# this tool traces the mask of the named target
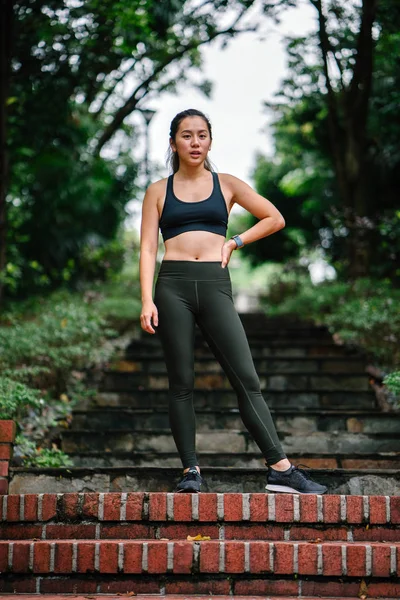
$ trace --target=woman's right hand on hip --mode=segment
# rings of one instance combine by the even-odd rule
[[[156,305],[152,301],[147,303],[143,303],[140,318],[141,326],[143,330],[154,335],[155,331],[153,327],[158,327],[158,311]]]

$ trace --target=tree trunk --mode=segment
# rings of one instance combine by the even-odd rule
[[[8,175],[9,169],[7,151],[7,102],[9,91],[12,35],[13,13],[13,4],[12,0],[0,0],[0,105],[0,273],[4,273],[6,265],[7,229],[6,206],[6,197],[8,185]],[[4,285],[0,279],[0,303],[2,302],[4,289]]]
[[[321,0],[310,0],[318,12],[319,22],[319,37],[324,67],[325,82],[328,91],[327,98],[329,133],[335,170],[344,213],[344,223],[348,230],[346,257],[348,278],[352,280],[369,274],[372,249],[370,242],[372,228],[368,199],[366,177],[366,155],[367,123],[373,71],[373,44],[372,29],[376,16],[377,0],[363,0],[361,20],[357,43],[357,51],[352,80],[349,86],[340,93],[334,92],[328,69],[329,55],[333,50],[330,44]]]

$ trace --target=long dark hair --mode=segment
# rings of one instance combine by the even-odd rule
[[[206,115],[197,109],[187,109],[177,114],[171,122],[170,129],[170,137],[174,142],[181,121],[187,117],[197,116],[203,119],[207,126],[211,141],[212,139],[212,127],[210,121]],[[167,153],[167,164],[173,173],[177,172],[179,168],[179,156],[177,152],[174,152],[170,146]],[[207,157],[204,164],[205,168],[210,171],[213,171],[211,162]]]

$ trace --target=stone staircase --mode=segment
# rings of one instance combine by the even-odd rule
[[[400,415],[380,411],[365,368],[365,357],[354,351],[334,343],[326,328],[284,319],[269,319],[259,314],[242,315],[263,391],[272,412],[285,450],[294,464],[305,463],[315,479],[329,487],[327,495],[265,494],[265,466],[258,449],[241,422],[234,393],[201,337],[196,335],[196,382],[197,448],[207,488],[199,495],[171,493],[182,471],[168,425],[166,372],[158,338],[136,331],[126,351],[95,378],[99,391],[95,402],[75,410],[72,427],[62,434],[62,446],[73,458],[75,466],[68,469],[11,469],[10,495],[0,498],[0,594],[91,594],[130,594],[142,599],[151,597],[184,598],[201,597],[271,598],[400,598]]]

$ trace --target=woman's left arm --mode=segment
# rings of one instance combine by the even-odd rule
[[[232,203],[237,203],[248,211],[259,220],[254,226],[242,233],[237,232],[244,244],[245,245],[270,235],[285,227],[285,222],[284,218],[280,212],[270,201],[259,194],[243,181],[231,175],[224,175],[224,181],[230,189],[232,197]]]
[[[233,176],[224,174],[220,176],[223,186],[229,189],[232,206],[235,202],[247,210],[259,220],[256,224],[243,233],[237,232],[244,245],[251,243],[257,240],[268,236],[285,227],[285,221],[282,215],[276,207],[268,200],[259,194],[243,181]],[[228,264],[232,253],[237,247],[236,243],[233,239],[229,239],[224,243],[221,253],[221,266],[224,267]]]

